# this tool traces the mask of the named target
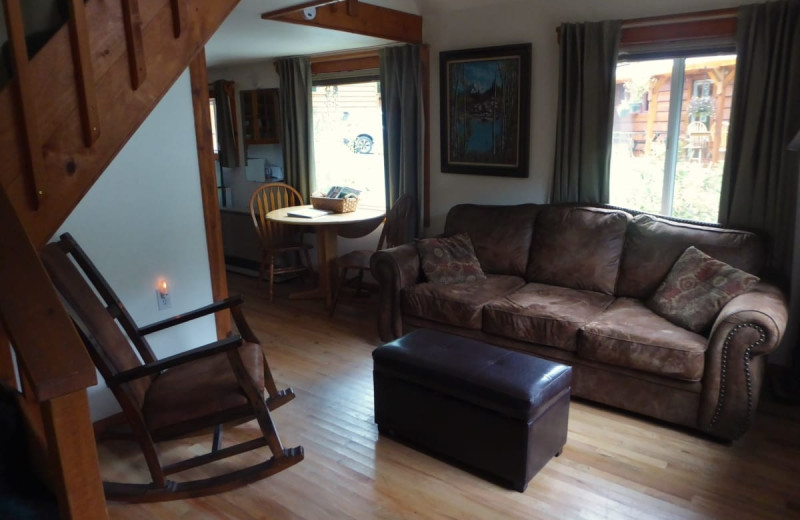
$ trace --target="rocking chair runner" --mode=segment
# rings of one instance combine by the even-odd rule
[[[139,443],[152,478],[151,484],[103,482],[108,499],[131,502],[144,502],[202,496],[227,490],[267,477],[303,460],[303,447],[284,449],[268,412],[295,398],[290,388],[278,392],[260,344],[244,318],[240,297],[229,298],[188,313],[143,327],[138,327],[116,295],[80,247],[69,234],[64,234],[59,241],[46,245],[42,253],[42,259],[98,369],[120,404],[130,431],[128,436]],[[240,334],[163,359],[157,359],[143,336],[226,309],[230,311]],[[168,480],[166,476],[259,448],[269,446],[271,458],[248,467],[208,478],[179,482]],[[199,433],[211,427],[216,428],[211,452],[164,466],[160,461],[155,442]],[[256,418],[263,435],[253,440],[222,448],[220,432],[222,423],[240,423]],[[264,388],[270,396],[264,401]]]

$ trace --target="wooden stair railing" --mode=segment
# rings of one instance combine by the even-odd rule
[[[0,91],[0,114],[9,114],[0,121],[0,183],[5,189],[34,245],[38,249],[49,239],[110,162],[238,2],[234,0],[90,0],[84,5],[91,73],[74,64],[72,43],[69,26],[64,26],[26,65],[26,86],[20,89],[18,73],[12,81],[18,86]],[[76,69],[93,78],[95,105],[90,100],[91,93],[80,92]],[[19,112],[24,112],[37,139],[25,142]],[[79,99],[86,99],[90,113],[96,105],[97,119],[86,126]],[[43,163],[36,171],[34,192],[28,156]],[[94,143],[87,147],[83,128],[97,129]],[[7,8],[20,0],[3,0]],[[19,93],[23,89],[27,99],[20,100]],[[126,16],[127,11],[138,12],[138,16]]]
[[[61,519],[107,520],[86,389],[96,383],[95,369],[38,258],[38,252],[47,242],[233,8],[239,0],[87,0],[69,0],[70,19],[32,59],[28,58],[19,0],[2,0],[15,74],[7,88],[0,90],[0,253],[0,383],[18,389],[38,473],[57,496]]]

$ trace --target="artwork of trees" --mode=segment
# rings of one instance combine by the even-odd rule
[[[519,57],[453,62],[449,66],[450,112],[450,159],[454,162],[497,164],[516,166],[518,162],[519,94]]]
[[[530,45],[445,52],[440,59],[442,87],[442,135],[443,171],[498,175],[527,176],[527,145],[530,91]]]

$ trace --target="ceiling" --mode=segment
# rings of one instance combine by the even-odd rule
[[[387,40],[342,32],[261,19],[262,13],[302,3],[302,0],[241,0],[206,46],[206,58],[208,67],[245,64],[284,56],[317,54],[339,50],[373,47],[391,43]],[[497,0],[368,0],[368,3],[421,15],[498,3]]]

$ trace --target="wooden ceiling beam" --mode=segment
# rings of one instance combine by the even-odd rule
[[[422,16],[351,0],[323,0],[308,2],[262,14],[262,19],[271,20],[342,31],[396,41],[418,44],[422,43]],[[338,9],[336,5],[341,1],[347,1],[347,9]],[[313,15],[306,16],[304,10],[314,10]]]
[[[262,19],[276,19],[282,16],[293,13],[302,13],[303,10],[308,9],[314,9],[329,5],[336,4],[345,0],[313,0],[303,3],[267,12],[261,15]]]

